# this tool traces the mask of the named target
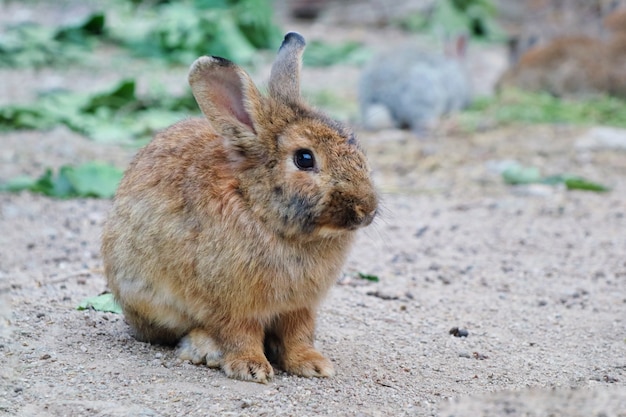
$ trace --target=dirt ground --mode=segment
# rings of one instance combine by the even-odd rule
[[[173,349],[136,342],[120,314],[75,310],[80,301],[106,291],[99,252],[100,231],[111,201],[84,199],[61,201],[26,193],[0,195],[0,416],[397,416],[626,416],[626,150],[609,147],[598,139],[604,131],[596,127],[510,125],[466,134],[449,121],[429,139],[417,139],[407,132],[391,130],[374,133],[357,131],[368,152],[384,209],[375,224],[361,233],[344,272],[320,310],[316,344],[335,364],[337,375],[329,379],[307,379],[280,373],[267,385],[230,380],[220,371],[177,361]],[[20,174],[39,175],[45,167],[100,159],[124,167],[136,150],[94,143],[61,127],[48,132],[13,132],[0,135],[0,183]],[[0,76],[1,104],[31,100],[37,90],[57,85],[89,91],[107,87],[124,75],[138,76],[145,82],[162,78],[174,92],[185,88],[186,69],[148,68],[140,62],[122,68],[105,50],[95,63],[77,69],[31,71],[3,70]],[[545,186],[504,186],[497,168],[510,159],[542,168],[547,174],[570,172],[610,185],[612,192],[599,194]],[[361,39],[378,48],[405,35],[386,29],[340,28],[289,22],[285,27],[298,30],[308,38]],[[304,68],[303,89],[330,88],[348,100],[354,100],[357,68],[341,66],[329,69]],[[475,84],[486,93],[504,62],[504,51],[483,45],[470,50]],[[357,272],[378,275],[380,282],[370,282],[357,277]],[[456,337],[449,332],[454,327],[467,331],[467,337]],[[20,5],[3,4],[5,12]]]

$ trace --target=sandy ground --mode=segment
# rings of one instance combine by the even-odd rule
[[[106,290],[99,253],[99,236],[110,202],[98,200],[59,201],[26,193],[0,196],[0,415],[37,416],[266,416],[503,416],[626,416],[626,150],[579,146],[594,138],[594,128],[559,126],[512,126],[467,134],[449,124],[428,140],[419,140],[402,131],[358,132],[369,154],[383,202],[383,213],[372,227],[362,232],[341,277],[320,310],[316,345],[333,361],[338,375],[329,379],[305,379],[278,372],[273,382],[263,385],[230,380],[220,371],[178,362],[172,349],[134,341],[122,316],[94,311],[76,311],[79,302]],[[0,182],[19,174],[39,175],[44,167],[101,159],[124,167],[133,155],[133,149],[95,144],[60,127],[49,132],[14,132],[1,134]],[[2,103],[31,99],[37,89],[58,84],[87,90],[107,86],[121,74],[114,61],[108,68],[69,69],[69,73],[2,71]],[[610,185],[611,193],[597,194],[543,186],[511,187],[503,184],[496,168],[507,159],[538,166],[548,173],[572,172]],[[349,99],[354,97],[355,68],[341,67],[328,70],[304,69],[304,89],[332,87]],[[322,26],[296,26],[304,35],[362,38],[379,47],[372,33],[351,29],[328,31]],[[475,62],[489,66],[476,82],[488,88],[491,74],[502,62],[500,51],[476,51]],[[151,72],[149,77],[166,79],[178,91],[187,77],[183,68]],[[377,284],[356,277],[359,272],[380,276]],[[467,331],[467,337],[456,337],[449,332],[454,327]],[[123,70],[138,75],[146,71],[139,65]]]

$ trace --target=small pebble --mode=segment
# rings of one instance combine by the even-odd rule
[[[397,300],[401,298],[398,295],[392,294],[381,293],[381,292],[377,290],[375,291],[368,291],[365,295],[372,296],[379,298],[383,300]]]
[[[450,329],[449,334],[450,334],[456,337],[468,337],[469,333],[467,329],[463,329],[456,327],[452,327],[454,328]]]
[[[244,409],[248,408],[254,405],[254,403],[252,401],[248,400],[243,400],[241,404],[241,408]]]
[[[480,360],[484,360],[489,358],[488,356],[478,352],[473,352],[473,357],[476,359]]]
[[[42,360],[46,360],[51,358],[51,355],[46,353],[47,354],[43,354],[40,358]]]

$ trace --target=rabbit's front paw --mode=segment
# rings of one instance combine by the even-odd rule
[[[335,373],[332,363],[315,349],[311,347],[307,347],[294,354],[293,350],[289,356],[283,359],[283,368],[290,373],[306,377],[332,377]]]
[[[205,331],[201,329],[194,329],[181,339],[177,348],[177,354],[180,360],[188,360],[195,364],[199,364],[203,363],[210,367],[219,368],[222,363],[222,353],[211,336]]]
[[[274,371],[268,360],[263,355],[246,354],[242,355],[227,355],[224,359],[222,367],[227,376],[237,379],[262,383],[266,383],[274,377]]]

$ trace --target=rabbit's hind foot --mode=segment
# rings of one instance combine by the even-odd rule
[[[222,366],[222,353],[212,337],[205,331],[201,329],[194,329],[181,339],[177,348],[177,354],[180,360],[188,360],[195,364],[205,364],[209,367],[214,368],[218,368]]]

